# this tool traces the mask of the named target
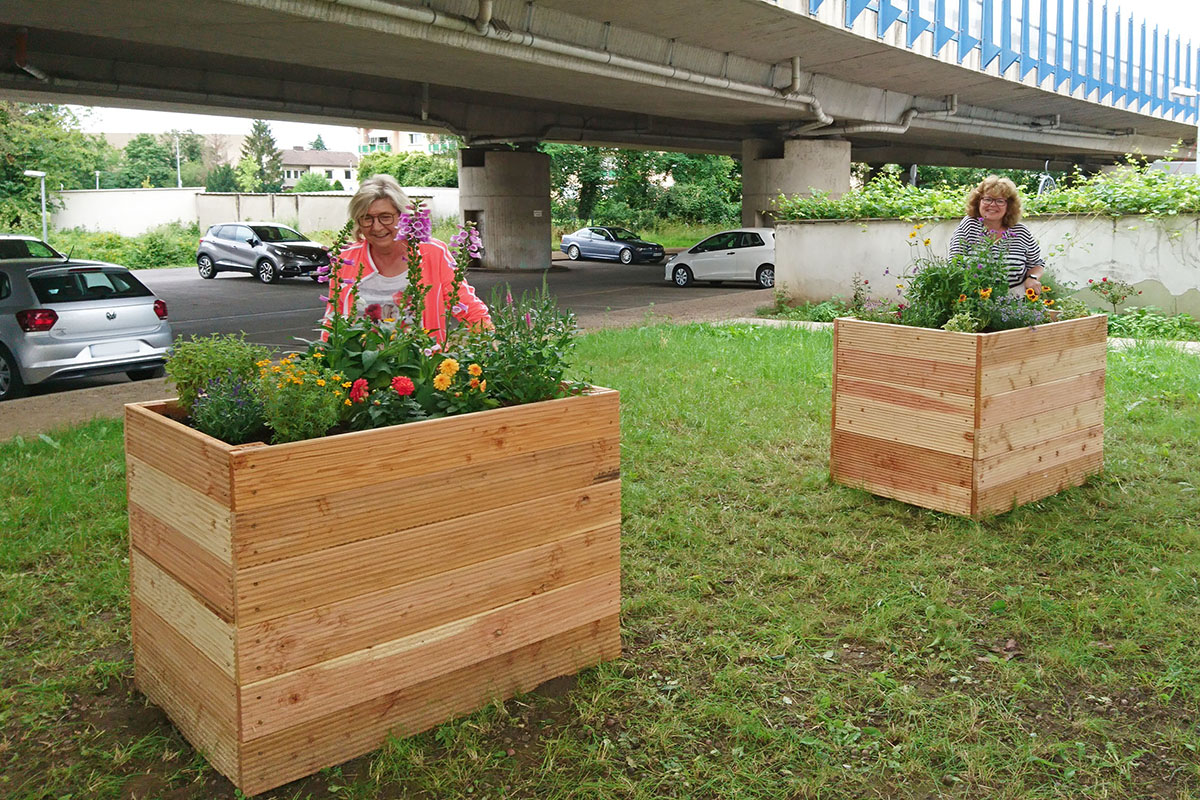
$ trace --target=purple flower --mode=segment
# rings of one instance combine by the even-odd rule
[[[329,283],[330,277],[322,275],[317,277],[317,283]]]
[[[505,301],[507,305],[513,305],[513,298],[510,291],[506,289],[506,294]]]
[[[465,305],[460,303],[456,303],[451,309],[452,314],[462,314],[466,313],[467,309]]]
[[[526,312],[525,317],[525,321],[528,328],[532,328],[532,321],[530,312]]]
[[[330,272],[330,266],[321,266],[315,271],[319,275],[328,275]]]

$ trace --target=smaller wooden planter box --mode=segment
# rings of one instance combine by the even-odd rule
[[[1102,470],[1107,317],[1097,316],[987,334],[962,333],[841,318],[835,321],[831,471],[833,480],[926,508],[977,518],[1005,511],[1076,485]]]
[[[126,444],[131,552],[131,605],[136,684],[219,770],[248,795],[261,792],[374,749],[391,733],[404,737],[618,655],[620,508],[618,393],[599,389],[582,396],[289,444],[230,446],[172,420],[169,402],[126,405]]]

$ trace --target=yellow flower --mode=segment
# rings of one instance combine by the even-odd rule
[[[1028,287],[1025,292],[1026,296],[1029,300],[1037,300],[1038,294],[1032,287]]]
[[[931,244],[931,239],[929,238],[925,238],[923,242],[924,246],[930,246]]]
[[[323,358],[324,356],[323,352],[317,351],[312,354],[312,358],[316,359]]]
[[[915,225],[915,230],[919,230],[925,227],[925,223],[919,223]]]
[[[353,405],[349,399],[345,399],[347,400],[344,400],[344,405],[349,406]]]
[[[476,377],[480,376],[482,373],[482,368],[476,363],[472,363],[468,368],[468,372],[471,376]]]
[[[1053,306],[1055,301],[1052,299],[1044,299],[1043,302],[1047,307],[1052,306]]]
[[[326,385],[326,381],[322,378],[318,378],[316,381],[317,386],[322,386],[322,387]]]
[[[342,388],[349,388],[352,386],[352,382],[348,381],[346,381],[341,383]]]
[[[276,366],[272,368],[272,372],[274,373],[278,373],[282,371],[282,367],[278,366]]]
[[[442,375],[453,377],[459,370],[459,364],[454,358],[447,358],[440,363],[438,370]]]
[[[912,230],[914,231],[910,232],[909,237],[907,237],[911,239],[916,238],[917,234],[917,230]]]
[[[1052,289],[1051,287],[1047,286],[1043,286],[1042,288],[1042,292],[1043,294],[1047,294],[1051,293]]]
[[[342,395],[341,391],[334,390],[332,393],[335,398],[341,397]]]
[[[989,288],[985,289],[980,289],[979,294],[982,298],[986,299],[990,298],[993,290],[990,286]]]
[[[450,387],[452,381],[450,376],[443,373],[435,376],[433,380],[433,384],[436,390],[440,391],[444,391]]]
[[[964,302],[967,300],[967,296],[964,294],[960,294],[958,298],[958,302]]]
[[[271,359],[264,359],[256,362],[255,361],[255,365],[261,368],[266,367],[271,365]]]
[[[899,289],[903,289],[904,287],[905,286],[901,283],[897,283],[896,286]]]

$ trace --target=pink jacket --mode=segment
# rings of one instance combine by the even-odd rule
[[[492,327],[487,305],[477,297],[472,287],[464,280],[459,287],[458,296],[455,300],[448,296],[453,280],[455,262],[447,246],[439,240],[431,240],[420,244],[421,262],[421,284],[431,288],[426,295],[422,318],[422,327],[433,332],[439,342],[444,342],[446,337],[446,308],[457,304],[465,306],[465,311],[453,315],[466,324]],[[345,262],[337,272],[344,281],[352,281],[358,276],[361,263],[363,278],[376,272],[369,256],[367,242],[360,241],[341,250],[341,259]],[[348,289],[342,292],[339,311],[344,315],[350,314],[351,293]],[[332,306],[327,306],[327,316],[332,313]]]

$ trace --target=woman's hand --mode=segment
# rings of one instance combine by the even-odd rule
[[[1042,285],[1038,277],[1030,276],[1024,280],[1023,285],[1026,289],[1033,289],[1033,291],[1039,294],[1042,292]]]

